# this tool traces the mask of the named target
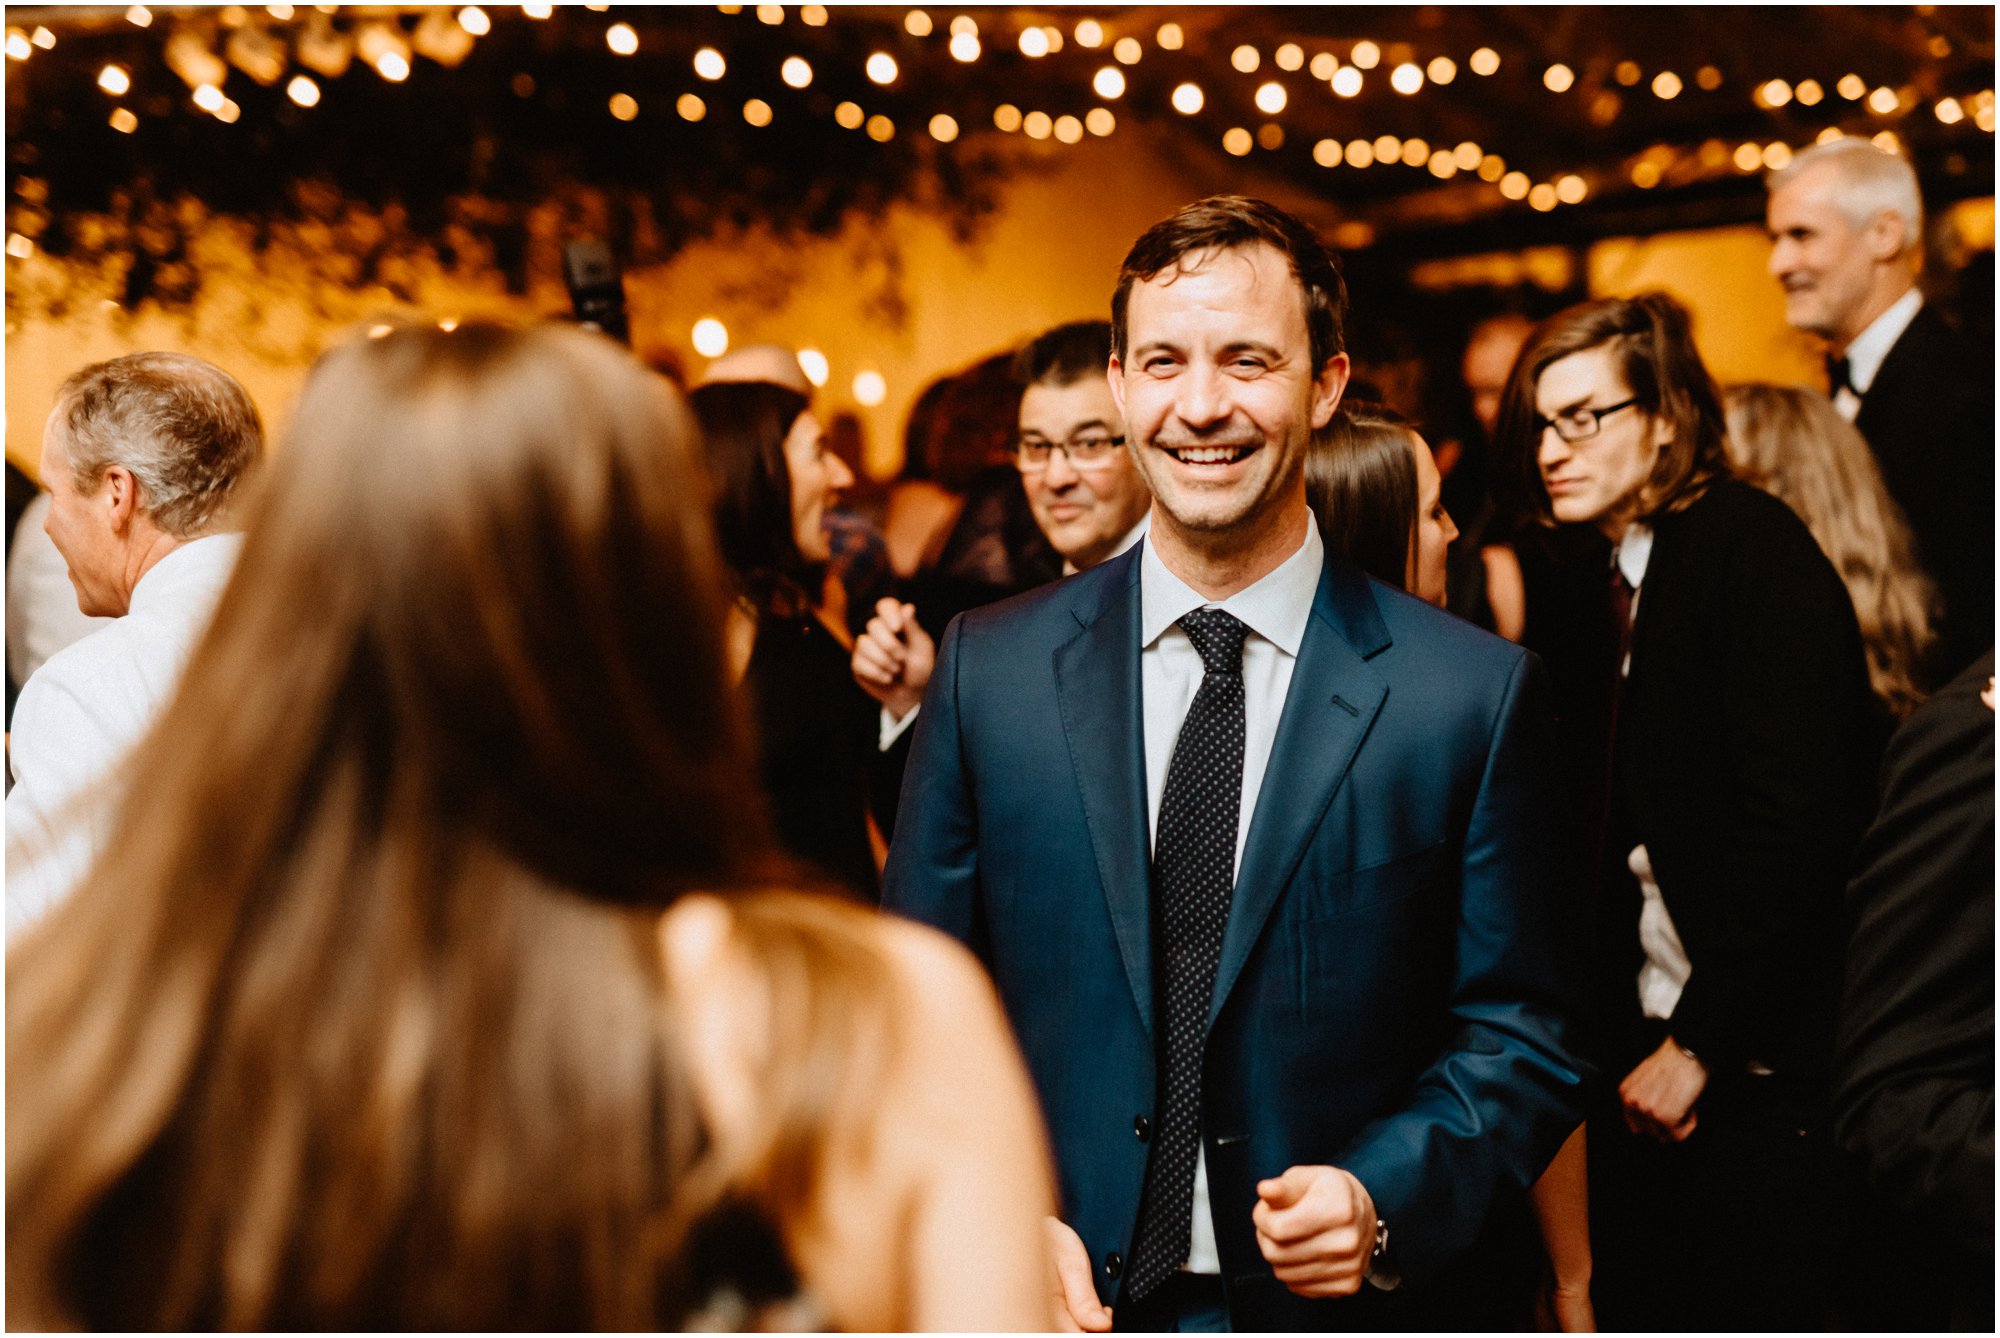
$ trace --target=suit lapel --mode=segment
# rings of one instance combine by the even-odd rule
[[[1386,682],[1365,660],[1391,643],[1365,577],[1329,554],[1302,642],[1252,821],[1231,904],[1210,1011],[1211,1027],[1243,968],[1281,892],[1290,879],[1387,694]]]
[[[1140,670],[1140,598],[1136,548],[1112,562],[1125,562],[1126,569],[1098,588],[1106,592],[1097,606],[1073,609],[1083,629],[1054,653],[1054,670],[1060,714],[1082,801],[1096,864],[1133,997],[1149,1036],[1153,1026],[1153,1005],[1149,853]]]

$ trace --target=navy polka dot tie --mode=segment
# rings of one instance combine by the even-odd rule
[[[1193,1184],[1199,1146],[1201,1069],[1206,1023],[1233,891],[1245,743],[1245,693],[1241,653],[1248,628],[1226,611],[1199,608],[1179,620],[1204,662],[1204,677],[1181,728],[1168,769],[1154,844],[1155,931],[1160,1027],[1161,1080],[1155,1138],[1145,1184],[1125,1299],[1138,1300],[1181,1267],[1189,1253]]]

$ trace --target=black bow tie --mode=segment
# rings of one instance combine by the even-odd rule
[[[1848,360],[1843,357],[1827,359],[1827,371],[1830,397],[1845,389],[1858,396],[1860,393],[1850,380]]]

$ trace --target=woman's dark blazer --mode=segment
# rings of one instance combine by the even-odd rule
[[[1643,842],[1692,969],[1670,1024],[1672,1036],[1717,1071],[1738,1071],[1752,1060],[1816,1084],[1827,1068],[1837,993],[1843,884],[1853,850],[1868,820],[1883,731],[1872,705],[1859,631],[1847,591],[1805,526],[1782,502],[1745,484],[1724,479],[1684,510],[1655,518],[1653,548],[1638,598],[1628,674],[1616,719],[1611,859]],[[1611,886],[1623,893],[1625,934],[1636,972],[1637,886],[1628,875]]]

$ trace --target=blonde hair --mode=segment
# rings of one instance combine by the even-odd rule
[[[747,1164],[716,1165],[674,1041],[658,927],[661,910],[693,887],[728,893],[761,882],[761,812],[725,663],[721,591],[691,419],[675,393],[604,338],[572,329],[410,329],[336,348],[313,372],[215,618],[161,722],[134,755],[116,850],[7,960],[7,1303],[15,1325],[146,1329],[673,1328],[697,1303],[686,1268],[690,1235],[727,1196],[747,1192],[781,1229],[798,1215],[819,1174],[815,1139],[844,1080],[813,1047],[878,1011],[882,969],[859,934],[777,934],[783,916],[743,921],[773,979],[772,1084]]]
[[[1725,394],[1730,458],[1739,475],[1787,503],[1805,523],[1848,589],[1863,636],[1872,689],[1895,718],[1906,716],[1926,695],[1919,682],[1933,640],[1938,605],[1936,589],[1917,563],[1914,541],[1902,512],[1888,493],[1865,439],[1821,394],[1801,388],[1755,383],[1733,386]]]

